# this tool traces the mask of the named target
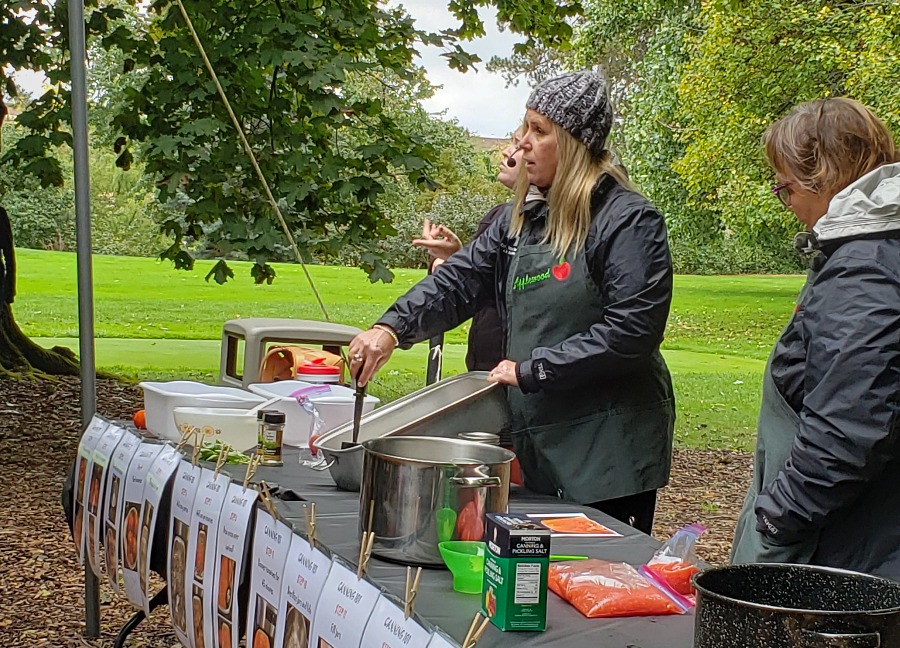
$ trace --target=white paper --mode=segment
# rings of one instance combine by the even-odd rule
[[[362,639],[361,646],[370,646],[378,648],[417,648],[428,643],[431,633],[416,621],[415,617],[405,618],[403,609],[383,594],[378,600],[371,614]]]
[[[169,526],[169,542],[166,581],[167,579],[170,617],[176,636],[183,645],[189,648],[193,648],[187,621],[187,608],[192,598],[192,588],[187,576],[190,572],[188,554],[194,501],[200,482],[201,469],[189,461],[182,459],[176,470],[172,490]]]
[[[126,431],[113,454],[107,474],[106,496],[104,506],[104,514],[105,529],[104,544],[106,552],[106,565],[108,581],[116,593],[120,593],[120,582],[121,578],[119,568],[122,559],[120,530],[122,526],[124,503],[124,486],[129,466],[131,461],[141,444],[140,438],[134,434]]]
[[[286,562],[278,618],[286,620],[279,624],[274,645],[283,648],[308,648],[311,624],[316,612],[317,604],[332,564],[331,558],[318,549],[313,549],[307,539],[294,533]]]
[[[371,613],[380,595],[380,591],[364,578],[358,579],[356,574],[339,561],[334,560],[317,606],[310,643],[310,648],[360,648],[362,636]]]
[[[551,530],[551,537],[572,536],[591,538],[614,537],[621,537],[621,534],[591,519],[583,513],[549,513],[547,514],[528,514],[527,517],[538,520],[542,523],[546,520],[560,519],[565,518],[573,519],[577,518],[589,522],[592,526],[596,527],[596,531],[580,532],[563,532]]]
[[[460,645],[438,629],[436,629],[433,634],[429,643],[428,643],[426,648],[460,648]]]
[[[141,594],[141,601],[146,617],[150,616],[149,602],[150,598],[150,567],[154,551],[166,551],[165,547],[153,547],[154,534],[159,514],[159,507],[165,489],[181,460],[182,456],[173,446],[165,445],[151,466],[144,484],[143,499],[141,514],[141,526],[140,547],[138,553],[138,572],[140,580]]]
[[[93,450],[110,423],[98,416],[94,416],[87,427],[79,443],[75,469],[75,481],[73,497],[73,538],[76,548],[79,564],[83,565],[85,557],[85,539],[86,531],[91,528],[85,512],[88,507],[89,502],[94,504],[95,511],[99,505],[100,483],[86,487],[88,480],[92,476]]]
[[[239,610],[237,591],[240,585],[245,548],[249,541],[249,523],[258,493],[252,489],[244,489],[241,484],[232,482],[228,488],[217,535],[217,545],[215,565],[216,608],[215,635],[217,648],[237,648],[239,639],[239,623],[240,615],[243,611]]]
[[[110,424],[96,444],[92,454],[93,464],[91,471],[92,477],[91,487],[95,486],[92,479],[96,476],[99,493],[95,510],[91,510],[89,501],[88,517],[89,521],[87,555],[91,569],[97,577],[102,577],[101,568],[101,544],[105,544],[105,539],[102,533],[106,528],[104,521],[107,515],[106,504],[106,487],[108,475],[108,469],[112,455],[124,435],[125,430],[114,424]]]
[[[230,481],[229,477],[224,473],[217,476],[210,469],[202,468],[200,476],[200,485],[194,503],[188,547],[188,571],[191,575],[191,604],[186,606],[187,625],[191,632],[189,636],[192,642],[191,648],[212,648],[216,645],[214,640],[216,591],[213,585],[215,576],[217,535],[223,506]]]
[[[125,481],[123,520],[119,528],[120,532],[122,563],[122,575],[127,597],[136,606],[143,607],[142,589],[140,578],[138,574],[141,528],[144,483],[154,461],[165,446],[157,443],[144,443],[140,445],[129,466]]]
[[[251,557],[250,580],[250,593],[247,620],[247,645],[251,648],[257,648],[263,646],[273,646],[277,632],[281,629],[283,634],[284,618],[278,615],[286,560],[291,545],[292,531],[287,525],[275,519],[266,511],[258,508],[256,519]]]

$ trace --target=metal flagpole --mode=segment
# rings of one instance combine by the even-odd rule
[[[94,343],[90,201],[88,150],[85,29],[83,0],[69,0],[68,10],[71,63],[71,102],[74,168],[79,329],[79,353],[80,361],[82,429],[87,426],[96,411],[96,383]],[[99,583],[85,560],[85,632],[88,637],[98,637],[100,632]]]

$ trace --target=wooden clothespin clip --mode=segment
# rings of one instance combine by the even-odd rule
[[[220,450],[216,460],[216,465],[214,471],[214,478],[217,478],[227,461],[227,447],[223,446]]]
[[[462,648],[474,648],[485,630],[490,620],[488,617],[483,617],[481,612],[477,612],[473,620],[462,644]],[[482,619],[483,619],[479,626],[479,619]]]
[[[182,435],[181,439],[176,446],[176,451],[181,452],[194,435],[195,433],[195,428],[186,427]]]
[[[198,467],[200,452],[202,448],[202,439],[199,428],[194,428],[194,437],[192,457],[191,458],[191,462],[194,467]]]
[[[316,502],[311,502],[309,506],[304,504],[303,508],[307,534],[310,545],[314,546],[315,543],[317,526],[316,521]]]
[[[358,563],[357,578],[362,578],[367,569],[369,558],[370,560],[375,535],[371,532],[364,532],[361,539],[361,543]]]
[[[246,490],[249,486],[251,480],[255,474],[261,458],[257,455],[252,457],[247,465],[247,469],[243,483],[243,488]]]
[[[266,509],[273,518],[278,519],[280,517],[275,506],[274,501],[269,488],[265,481],[261,481],[259,487],[261,501]]]
[[[412,577],[412,571],[411,567],[408,567],[406,577],[406,587],[404,613],[405,618],[407,619],[413,614],[415,602],[420,576],[421,576],[422,568],[418,566],[414,580]]]

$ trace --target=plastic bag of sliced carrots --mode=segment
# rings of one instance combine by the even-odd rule
[[[702,525],[695,523],[678,529],[656,552],[646,566],[660,577],[679,594],[689,596],[694,593],[691,578],[700,571],[699,564],[699,559],[695,551],[696,542],[706,529]]]
[[[588,618],[667,615],[684,613],[693,606],[693,602],[679,594],[651,575],[646,577],[631,565],[594,559],[584,561],[551,563],[548,584],[551,590],[571,604]]]

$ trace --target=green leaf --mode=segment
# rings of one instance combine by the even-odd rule
[[[210,278],[213,278],[217,284],[221,285],[234,278],[234,274],[232,270],[224,260],[219,260],[213,267],[205,277],[205,281],[209,282]]]

